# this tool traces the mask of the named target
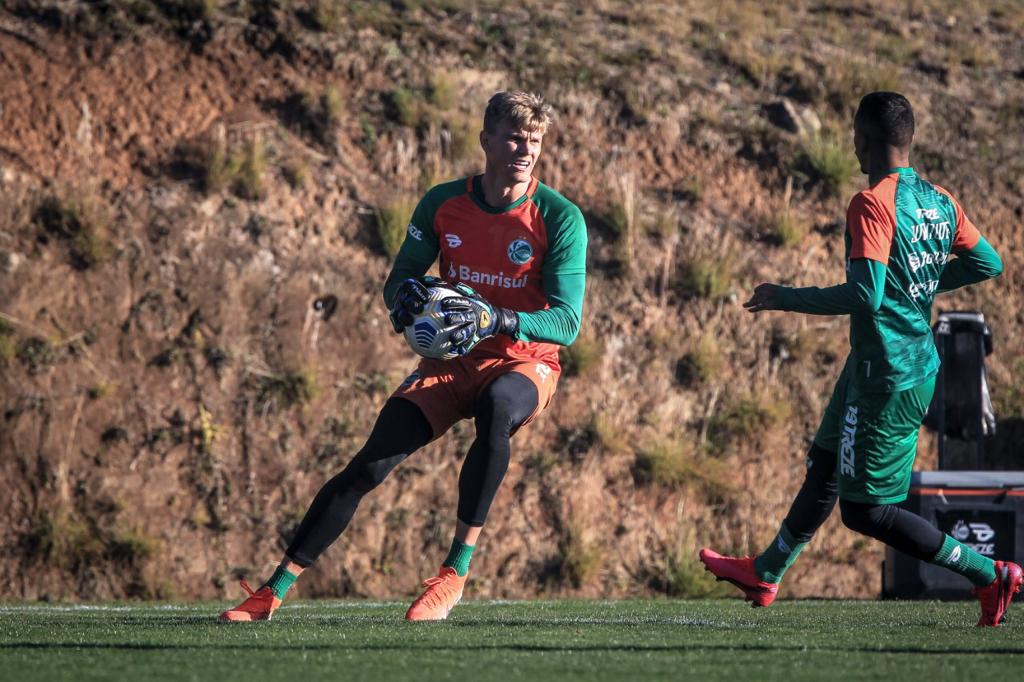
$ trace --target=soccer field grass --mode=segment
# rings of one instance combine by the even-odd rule
[[[986,679],[989,674],[1017,673],[1024,661],[1024,606],[1013,604],[1009,623],[998,629],[975,629],[977,602],[779,601],[769,609],[754,610],[739,601],[583,601],[469,602],[459,606],[446,623],[404,623],[405,602],[297,601],[280,610],[272,623],[221,625],[214,620],[222,604],[70,606],[0,604],[0,678],[15,680],[283,680],[432,680],[436,679],[623,680],[676,679],[724,680],[811,679]]]

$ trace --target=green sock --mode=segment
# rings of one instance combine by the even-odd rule
[[[459,577],[467,576],[471,558],[474,550],[474,546],[468,546],[455,537],[448,555],[442,565],[446,567],[454,568]]]
[[[930,563],[943,566],[967,578],[977,586],[983,587],[992,583],[996,577],[994,561],[982,555],[948,535],[945,535],[943,544]]]
[[[789,531],[784,523],[781,523],[779,532],[770,545],[760,554],[755,558],[754,565],[755,571],[760,579],[769,583],[776,583],[780,582],[784,574],[796,560],[798,556],[807,543],[798,543]]]
[[[298,576],[292,573],[285,568],[284,564],[280,564],[271,577],[264,585],[269,587],[276,597],[283,600],[288,590],[292,587]]]

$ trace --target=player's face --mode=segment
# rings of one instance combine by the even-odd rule
[[[520,129],[510,122],[502,120],[491,133],[485,130],[481,132],[480,140],[486,159],[486,168],[511,184],[525,183],[530,180],[542,147],[543,132]]]

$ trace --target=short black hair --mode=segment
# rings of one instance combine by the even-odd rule
[[[912,141],[915,129],[914,113],[910,103],[904,95],[895,92],[880,91],[867,94],[861,100],[854,119],[860,122],[864,131],[870,139],[899,148],[906,148]]]

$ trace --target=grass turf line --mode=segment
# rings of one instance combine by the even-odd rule
[[[20,680],[293,680],[300,679],[397,680],[529,679],[533,682],[549,680],[699,679],[703,680],[842,679],[975,679],[1019,669],[1024,662],[1024,612],[1014,604],[1008,625],[998,629],[976,629],[977,603],[829,601],[784,601],[757,611],[736,600],[692,601],[583,601],[465,602],[446,623],[404,623],[405,602],[299,601],[282,608],[271,623],[223,625],[214,620],[224,604],[72,606],[0,604],[0,668]]]

